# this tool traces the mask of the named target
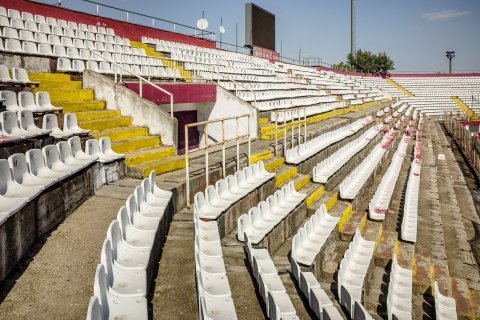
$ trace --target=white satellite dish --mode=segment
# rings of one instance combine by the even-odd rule
[[[206,19],[202,18],[197,21],[197,28],[201,30],[206,30],[208,27],[208,21]]]
[[[222,34],[224,34],[226,31],[224,27],[222,26],[219,27],[219,32]]]

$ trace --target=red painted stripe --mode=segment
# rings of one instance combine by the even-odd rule
[[[216,102],[216,85],[212,84],[161,84],[159,86],[173,94],[175,104],[180,103],[212,103]],[[157,104],[170,104],[170,99],[168,95],[147,84],[143,84],[143,88],[142,93],[144,98]],[[139,94],[139,83],[125,83],[124,85],[131,90]]]

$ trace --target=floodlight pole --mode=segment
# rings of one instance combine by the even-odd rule
[[[351,54],[354,58],[355,57],[356,51],[356,36],[355,17],[355,1],[357,0],[351,0]]]
[[[220,32],[220,50],[222,47],[222,32]],[[223,26],[223,18],[221,18],[221,21],[220,26]]]
[[[446,56],[449,60],[449,72],[451,75],[452,71],[452,61],[455,56],[455,51],[447,51],[446,54]]]

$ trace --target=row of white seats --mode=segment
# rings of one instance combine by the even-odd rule
[[[61,111],[63,108],[56,107],[52,105],[49,93],[44,91],[38,91],[34,96],[32,92],[26,91],[19,92],[18,95],[15,92],[7,90],[2,90],[0,93],[0,97],[5,105],[7,111],[18,111],[27,110],[38,113],[58,111]]]
[[[387,306],[388,320],[398,319],[399,320],[408,320],[412,319],[412,291],[413,287],[412,282],[412,271],[413,270],[401,267],[398,263],[397,255],[394,254],[392,262],[389,285],[388,284]]]
[[[244,235],[244,246],[249,264],[253,270],[253,274],[258,286],[259,292],[266,306],[266,312],[269,320],[290,320],[299,319],[296,313],[296,311],[279,275],[267,248],[253,248],[251,243],[247,235]]]
[[[275,111],[270,112],[270,119],[269,117],[270,122],[276,122],[280,123],[290,121],[296,119],[302,120],[305,116],[308,117],[337,109],[346,108],[346,103],[342,101],[337,101],[335,102],[331,102],[319,104],[320,105],[307,106],[303,108],[290,111],[278,112],[273,112]]]
[[[385,127],[382,123],[369,129],[358,138],[347,144],[319,163],[313,168],[313,174],[312,178],[314,182],[322,183],[326,183],[330,177],[346,164],[353,156],[365,148],[371,140],[375,138],[379,132],[383,131]]]
[[[11,155],[8,159],[0,159],[0,221],[3,221],[18,211],[27,203],[33,199],[43,191],[52,185],[74,174],[88,166],[100,157],[96,154],[89,154],[82,151],[79,137],[74,137],[68,141],[62,141],[54,145],[48,145],[41,149],[30,149],[25,154],[19,153]]]
[[[369,204],[369,217],[374,220],[381,221],[385,219],[385,215],[387,214],[390,203],[401,169],[411,137],[405,134],[404,134],[400,142],[388,168],[376,190]]]
[[[152,252],[157,245],[156,240],[158,232],[162,232],[166,217],[165,211],[172,196],[172,192],[160,189],[155,182],[155,171],[152,171],[148,178],[144,179],[135,189],[134,193],[127,198],[126,205],[120,208],[117,215],[117,219],[112,221],[108,229],[102,248],[100,262],[97,266],[94,283],[94,294],[90,301],[87,313],[87,320],[102,319],[115,319],[119,317],[131,319],[148,319],[147,289],[150,269],[150,265],[158,262],[152,260]]]
[[[38,84],[38,82],[32,82],[29,78],[28,73],[26,69],[13,67],[11,72],[12,76],[11,77],[8,68],[4,65],[0,65],[0,84],[6,83],[7,84],[23,84],[25,85]]]
[[[411,165],[407,185],[401,228],[400,237],[405,241],[416,242],[417,232],[418,209],[421,168],[421,146],[422,136],[423,116],[421,113],[417,132],[414,153],[414,160]]]
[[[345,253],[343,258],[340,263],[340,267],[338,273],[338,281],[337,281],[340,304],[346,308],[352,319],[356,319],[355,314],[358,308],[355,303],[356,301],[361,307],[361,301],[364,283],[375,249],[375,241],[370,241],[363,239],[359,230],[357,227],[353,240],[350,242],[349,247]]]
[[[10,111],[5,111],[0,113],[0,133],[5,142],[12,142],[23,139],[28,139],[43,135],[48,135],[60,139],[65,139],[73,136],[74,135],[87,135],[91,130],[84,130],[78,126],[76,115],[73,113],[68,113],[64,114],[64,121],[63,130],[58,127],[57,115],[51,114],[47,114],[43,116],[42,128],[40,128],[35,125],[32,111],[28,110],[22,110],[18,112]]]
[[[52,37],[61,38],[65,37],[71,39],[95,41],[112,44],[125,45],[131,45],[128,39],[110,35],[97,34],[68,28],[64,28],[57,26],[50,26],[46,24],[38,24],[34,22],[26,22],[24,26],[22,20],[13,20],[9,23],[5,17],[0,16],[0,23],[1,31],[0,35],[6,38],[30,41],[34,41],[42,43],[46,43],[44,39]],[[54,45],[58,43],[50,43]]]
[[[345,138],[354,134],[373,121],[373,117],[370,116],[356,121],[343,127],[325,133],[311,140],[294,147],[286,151],[286,163],[297,164],[311,157],[331,145]]]
[[[94,25],[88,25],[81,23],[77,24],[76,22],[63,20],[36,14],[34,15],[31,13],[25,11],[20,13],[20,11],[13,9],[8,9],[8,12],[4,6],[0,6],[0,16],[4,16],[13,19],[19,19],[21,20],[47,24],[51,26],[59,26],[65,28],[70,28],[75,30],[79,30],[110,35],[114,35],[114,30],[110,28],[98,27]]]
[[[224,80],[217,83],[223,87],[227,90],[236,91],[247,90],[256,91],[285,90],[317,90],[318,88],[317,86],[310,84],[306,84],[295,82],[273,83],[244,82],[241,86],[233,82]]]
[[[251,104],[262,111],[265,111],[277,109],[284,109],[294,107],[300,107],[304,106],[317,105],[323,103],[334,102],[338,101],[335,96],[328,95],[326,96],[302,97],[297,98],[277,99],[276,100],[258,101]]]
[[[458,319],[456,308],[456,301],[454,298],[443,295],[442,294],[439,289],[437,280],[436,282],[435,280],[434,285],[435,310],[436,319],[441,320],[454,320]]]
[[[206,188],[204,192],[199,192],[194,195],[194,207],[200,218],[205,219],[215,219],[228,209],[235,203],[263,184],[270,179],[275,176],[275,173],[271,173],[265,170],[263,160],[237,171],[234,175],[228,175],[225,179],[221,179],[216,182],[215,186],[211,185]]]
[[[279,90],[259,91],[255,92],[245,91],[238,91],[237,96],[243,100],[250,102],[254,101],[256,98],[256,101],[267,100],[280,99],[293,98],[313,96],[322,96],[329,95],[325,91],[321,90],[308,90],[302,89],[304,90]]]
[[[237,319],[235,308],[232,297],[230,287],[226,273],[220,239],[218,226],[216,221],[203,221],[199,217],[195,207],[194,209],[195,237],[195,254],[196,276],[197,293],[199,310],[199,318],[202,320],[225,319]]]
[[[250,240],[253,244],[258,244],[284,219],[300,204],[303,202],[307,195],[296,191],[293,181],[290,181],[289,183],[278,190],[272,195],[268,196],[266,200],[259,202],[258,206],[251,208],[248,212],[240,216],[237,221],[237,236],[240,241],[244,241],[244,233],[248,236]]]
[[[309,220],[298,231],[292,239],[292,248],[291,254],[292,260],[299,264],[307,266],[312,266],[317,256],[328,238],[339,222],[340,218],[329,215],[325,204],[322,204],[320,208],[316,210],[315,214],[311,216]]]
[[[319,319],[344,320],[337,308],[333,304],[333,303],[312,272],[301,271],[300,267],[295,260],[291,260],[291,271],[301,291],[307,300],[311,309]]]
[[[362,187],[375,169],[385,153],[389,146],[388,139],[385,134],[382,140],[362,162],[362,163],[355,168],[340,184],[339,188],[340,192],[341,199],[351,200],[355,199],[355,198]]]

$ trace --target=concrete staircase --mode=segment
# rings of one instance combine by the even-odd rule
[[[393,86],[398,90],[402,92],[404,94],[409,97],[415,97],[415,95],[402,86],[400,85],[390,78],[388,78],[386,79],[387,83],[388,83]]]
[[[456,97],[452,96],[451,98],[467,115],[471,120],[479,120],[480,118],[465,102],[458,97]]]
[[[95,101],[93,89],[82,89],[82,82],[72,80],[70,75],[53,73],[30,73],[30,80],[40,82],[39,87],[34,91],[48,91],[53,104],[63,108],[64,113],[71,112],[75,113],[80,126],[84,129],[91,130],[91,135],[95,138],[110,137],[112,144],[112,149],[117,152],[126,154],[127,171],[129,176],[138,178],[148,176],[151,170],[156,170],[158,174],[179,169],[185,166],[183,158],[176,156],[176,151],[174,147],[162,145],[160,136],[149,134],[148,128],[134,125],[132,117],[121,116],[120,111],[107,109],[105,101]]]

